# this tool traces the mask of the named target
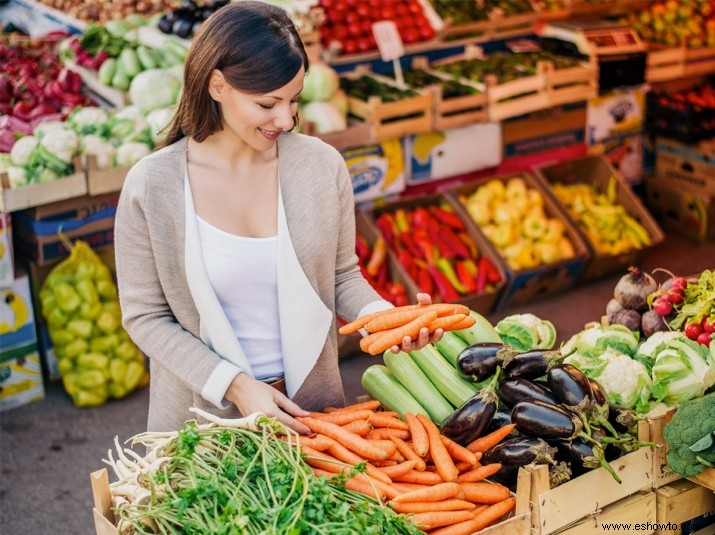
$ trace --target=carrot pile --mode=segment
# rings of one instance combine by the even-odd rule
[[[469,308],[459,304],[441,304],[419,305],[402,306],[380,311],[362,316],[353,321],[342,326],[339,330],[340,334],[350,334],[356,332],[360,329],[365,329],[369,334],[360,340],[360,346],[363,351],[372,355],[380,354],[394,345],[400,345],[404,337],[416,338],[420,330],[426,327],[431,333],[440,328],[444,330],[459,330],[469,328],[475,323],[475,319],[471,317]]]
[[[313,431],[313,435],[298,438],[306,462],[317,476],[333,477],[341,474],[346,478],[345,487],[381,501],[398,513],[403,513],[422,530],[439,535],[471,534],[496,523],[517,505],[506,486],[484,481],[502,467],[498,464],[480,465],[482,451],[471,451],[442,435],[436,425],[424,415],[407,413],[403,422],[393,411],[378,411],[379,401],[369,401],[340,408],[329,408],[298,419]],[[495,444],[503,438],[503,433],[481,436],[480,450],[491,441]],[[365,471],[353,469],[361,463],[365,463]]]

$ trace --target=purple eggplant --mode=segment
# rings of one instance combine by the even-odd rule
[[[568,458],[575,473],[576,472],[597,468],[600,466],[607,470],[618,483],[622,482],[605,458],[603,449],[599,444],[595,444],[581,438],[577,438],[569,441],[558,444],[559,452]]]
[[[498,410],[494,415],[484,431],[485,435],[507,425],[511,423],[511,417],[509,412],[502,410]],[[512,431],[512,435],[518,434],[515,430]]]
[[[551,391],[560,401],[565,406],[571,410],[587,411],[591,407],[594,397],[589,379],[580,370],[574,366],[569,364],[560,364],[551,368],[547,374],[547,378]]]
[[[502,363],[502,358],[499,351],[504,348],[504,344],[493,342],[481,342],[472,345],[462,350],[458,356],[457,361],[457,368],[461,375],[474,382],[479,382],[491,377]]]
[[[500,463],[504,466],[521,466],[532,463],[539,464],[554,464],[555,461],[553,457],[558,449],[550,445],[544,440],[540,438],[518,436],[511,438],[507,438],[485,452],[482,459],[482,464]]]
[[[607,394],[605,390],[601,384],[597,381],[593,379],[589,378],[589,383],[590,383],[593,396],[593,401],[597,404],[601,406],[608,406],[609,404]]]
[[[615,430],[620,433],[627,433],[633,430],[639,420],[644,418],[640,416],[634,411],[635,410],[612,404],[609,407],[608,420]]]
[[[493,379],[488,386],[479,391],[442,422],[440,429],[443,434],[461,445],[465,446],[481,436],[497,410],[499,402],[495,389],[499,375],[498,367]]]
[[[499,385],[498,391],[500,398],[507,406],[511,406],[524,399],[536,399],[556,405],[560,402],[548,389],[541,385],[537,384],[530,380],[522,377],[511,377],[503,380]]]
[[[522,377],[530,379],[535,379],[546,374],[550,367],[562,361],[565,357],[558,352],[541,350],[536,349],[524,352],[519,352],[515,350],[507,351],[503,351],[503,369],[505,377]]]
[[[511,418],[519,432],[529,436],[542,438],[548,440],[569,440],[583,434],[583,425],[581,419],[575,414],[559,406],[539,400],[523,400],[516,403],[512,409]]]

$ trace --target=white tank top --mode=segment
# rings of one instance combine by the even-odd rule
[[[262,238],[243,237],[225,232],[197,216],[200,241],[207,276],[249,362],[255,378],[261,380],[283,375],[284,371],[280,332],[277,286],[277,236]]]

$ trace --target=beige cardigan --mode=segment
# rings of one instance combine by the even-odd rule
[[[252,371],[208,281],[203,264],[191,194],[186,174],[187,138],[147,156],[130,170],[122,191],[116,217],[115,236],[117,275],[124,326],[135,343],[151,360],[151,379],[148,430],[175,430],[194,415],[187,410],[194,405],[229,418],[240,414],[222,398],[235,373]],[[288,396],[308,411],[345,402],[337,357],[336,315],[349,321],[362,314],[388,306],[362,277],[356,264],[354,210],[351,179],[339,152],[316,138],[288,132],[278,139],[281,216],[278,227],[278,276],[280,320]]]

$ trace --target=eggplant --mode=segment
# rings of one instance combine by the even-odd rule
[[[498,376],[498,372],[488,386],[479,391],[441,423],[440,429],[441,433],[461,445],[466,446],[473,441],[483,435],[484,431],[496,412],[498,407],[499,400],[495,390]]]
[[[510,412],[498,409],[494,415],[485,429],[484,432],[485,435],[507,425],[511,423],[511,419]],[[518,434],[514,429],[511,434]]]
[[[457,358],[457,368],[461,375],[474,382],[479,382],[484,380],[493,375],[498,367],[502,365],[502,358],[499,351],[505,347],[503,343],[489,342],[480,342],[467,347],[460,352]]]
[[[555,461],[553,457],[557,451],[557,448],[550,445],[543,439],[531,437],[519,436],[518,437],[508,438],[502,441],[485,452],[482,458],[482,464],[501,463],[503,467],[510,466],[521,466],[532,463],[539,464],[554,464]]]
[[[615,430],[621,433],[626,433],[631,431],[636,426],[638,421],[644,419],[631,409],[612,404],[609,407],[608,420]]]
[[[569,364],[560,364],[550,369],[547,374],[547,378],[551,392],[560,400],[563,405],[572,410],[586,411],[591,407],[594,397],[589,379],[580,370],[574,366]]]
[[[551,366],[562,361],[566,357],[558,352],[535,349],[530,351],[522,352],[512,351],[508,353],[504,352],[503,361],[503,369],[505,377],[522,377],[530,379],[535,379],[545,375]]]
[[[163,33],[168,34],[172,34],[173,22],[168,14],[164,14],[159,18],[157,25],[158,29]]]
[[[602,385],[597,381],[593,379],[589,378],[589,381],[593,395],[593,401],[597,404],[601,406],[608,406],[609,404],[607,394]]]
[[[553,464],[548,466],[550,488],[554,488],[570,480],[573,474],[571,464],[565,461],[558,461]]]
[[[178,37],[186,39],[190,38],[193,27],[195,21],[192,16],[185,18],[181,18],[176,21],[172,28],[172,33]]]
[[[558,445],[559,451],[569,459],[573,470],[579,472],[597,468],[600,466],[607,470],[618,483],[622,482],[605,458],[603,449],[600,445],[591,443],[579,437],[570,441],[563,442]]]
[[[570,440],[583,433],[583,423],[577,415],[559,406],[539,400],[523,400],[516,403],[512,409],[511,418],[519,432],[529,436],[542,438],[548,440]]]
[[[498,390],[500,399],[508,406],[512,406],[523,399],[536,399],[556,405],[560,402],[548,389],[529,380],[523,377],[512,377],[504,379],[499,385]]]

